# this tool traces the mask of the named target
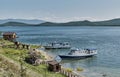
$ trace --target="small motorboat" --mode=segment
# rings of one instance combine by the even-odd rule
[[[64,43],[58,42],[54,41],[56,42],[49,43],[45,45],[44,44],[45,49],[67,49],[71,48],[70,44],[67,42],[62,42]]]
[[[91,57],[97,54],[97,50],[95,49],[82,49],[84,50],[76,49],[71,49],[71,51],[66,55],[59,55],[60,58],[65,59],[81,59]]]

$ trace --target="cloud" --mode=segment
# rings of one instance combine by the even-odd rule
[[[96,21],[97,19],[90,17],[80,17],[76,16],[72,17],[58,17],[54,15],[51,16],[47,17],[49,16],[45,17],[42,18],[42,19],[47,21],[54,22],[64,22],[77,21],[81,21],[85,20]]]

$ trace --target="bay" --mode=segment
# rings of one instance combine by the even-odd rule
[[[104,77],[101,75],[106,74],[107,76],[105,77],[119,77],[120,75],[120,27],[114,27],[110,26],[106,27],[102,26],[97,27],[85,26],[80,26],[74,27],[76,26],[64,27],[50,27],[36,26],[38,27],[32,26],[27,26],[23,27],[17,26],[3,26],[5,27],[0,27],[0,31],[7,32],[5,31],[9,31],[16,32],[17,33],[19,37],[17,40],[24,43],[31,44],[35,44],[42,45],[48,42],[58,41],[62,42],[66,41],[71,43],[72,47],[77,47],[82,49],[87,48],[94,48],[98,50],[98,55],[94,57],[86,59],[78,60],[64,60],[62,61],[62,65],[65,67],[71,68],[74,70],[78,67],[80,67],[86,69],[82,72],[80,72],[78,73],[87,77]],[[56,56],[59,54],[66,54],[71,50],[67,49],[59,49],[61,50],[55,49],[57,50],[46,50],[49,54],[55,57]]]

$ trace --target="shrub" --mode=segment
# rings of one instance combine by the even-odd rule
[[[83,71],[83,69],[79,67],[78,66],[77,71]]]
[[[71,68],[67,68],[66,71],[68,72],[72,72],[72,69]]]

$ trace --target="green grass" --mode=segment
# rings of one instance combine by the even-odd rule
[[[32,48],[40,48],[42,46],[38,45],[31,45]]]
[[[34,66],[23,61],[23,65],[32,70],[43,75],[43,76],[46,75],[46,77],[67,77],[61,74],[48,71],[47,66],[43,64],[42,64],[38,66]],[[3,54],[6,56],[14,60],[15,61],[19,62],[19,57],[18,56],[14,56],[7,54]],[[15,58],[16,57],[18,58]]]
[[[45,77],[45,76],[48,77],[67,77],[61,74],[48,71],[47,66],[43,64],[39,65],[40,66],[35,66],[25,63],[25,67],[26,65],[27,67],[32,69],[37,72],[40,73]]]
[[[47,66],[43,64],[42,64],[38,66],[34,66],[23,61],[23,65],[32,70],[43,75],[44,76],[45,75],[47,77],[67,77],[61,74],[48,71]],[[10,58],[19,63],[19,56],[14,56],[7,54],[3,54],[6,56]],[[18,58],[15,58],[16,57]]]
[[[70,68],[69,68],[64,69],[68,72],[72,72],[73,70]]]
[[[79,71],[83,71],[83,69],[79,67],[78,66],[77,71],[81,72]]]
[[[4,42],[5,46],[6,45],[4,48],[0,48],[1,53],[0,51],[0,53],[5,56],[13,60],[18,63],[20,63],[19,59],[20,60],[21,53],[24,58],[29,55],[27,55],[28,51],[29,50],[23,49],[18,49],[14,48],[14,47],[13,43],[2,39],[0,39],[0,42]],[[31,65],[27,63],[24,61],[22,61],[24,66],[28,68],[28,69],[32,69],[31,70],[36,72],[40,74],[44,77],[67,77],[61,74],[48,71],[47,66],[42,64],[43,65],[35,66]],[[34,45],[30,46],[33,48],[37,48],[41,46]]]

